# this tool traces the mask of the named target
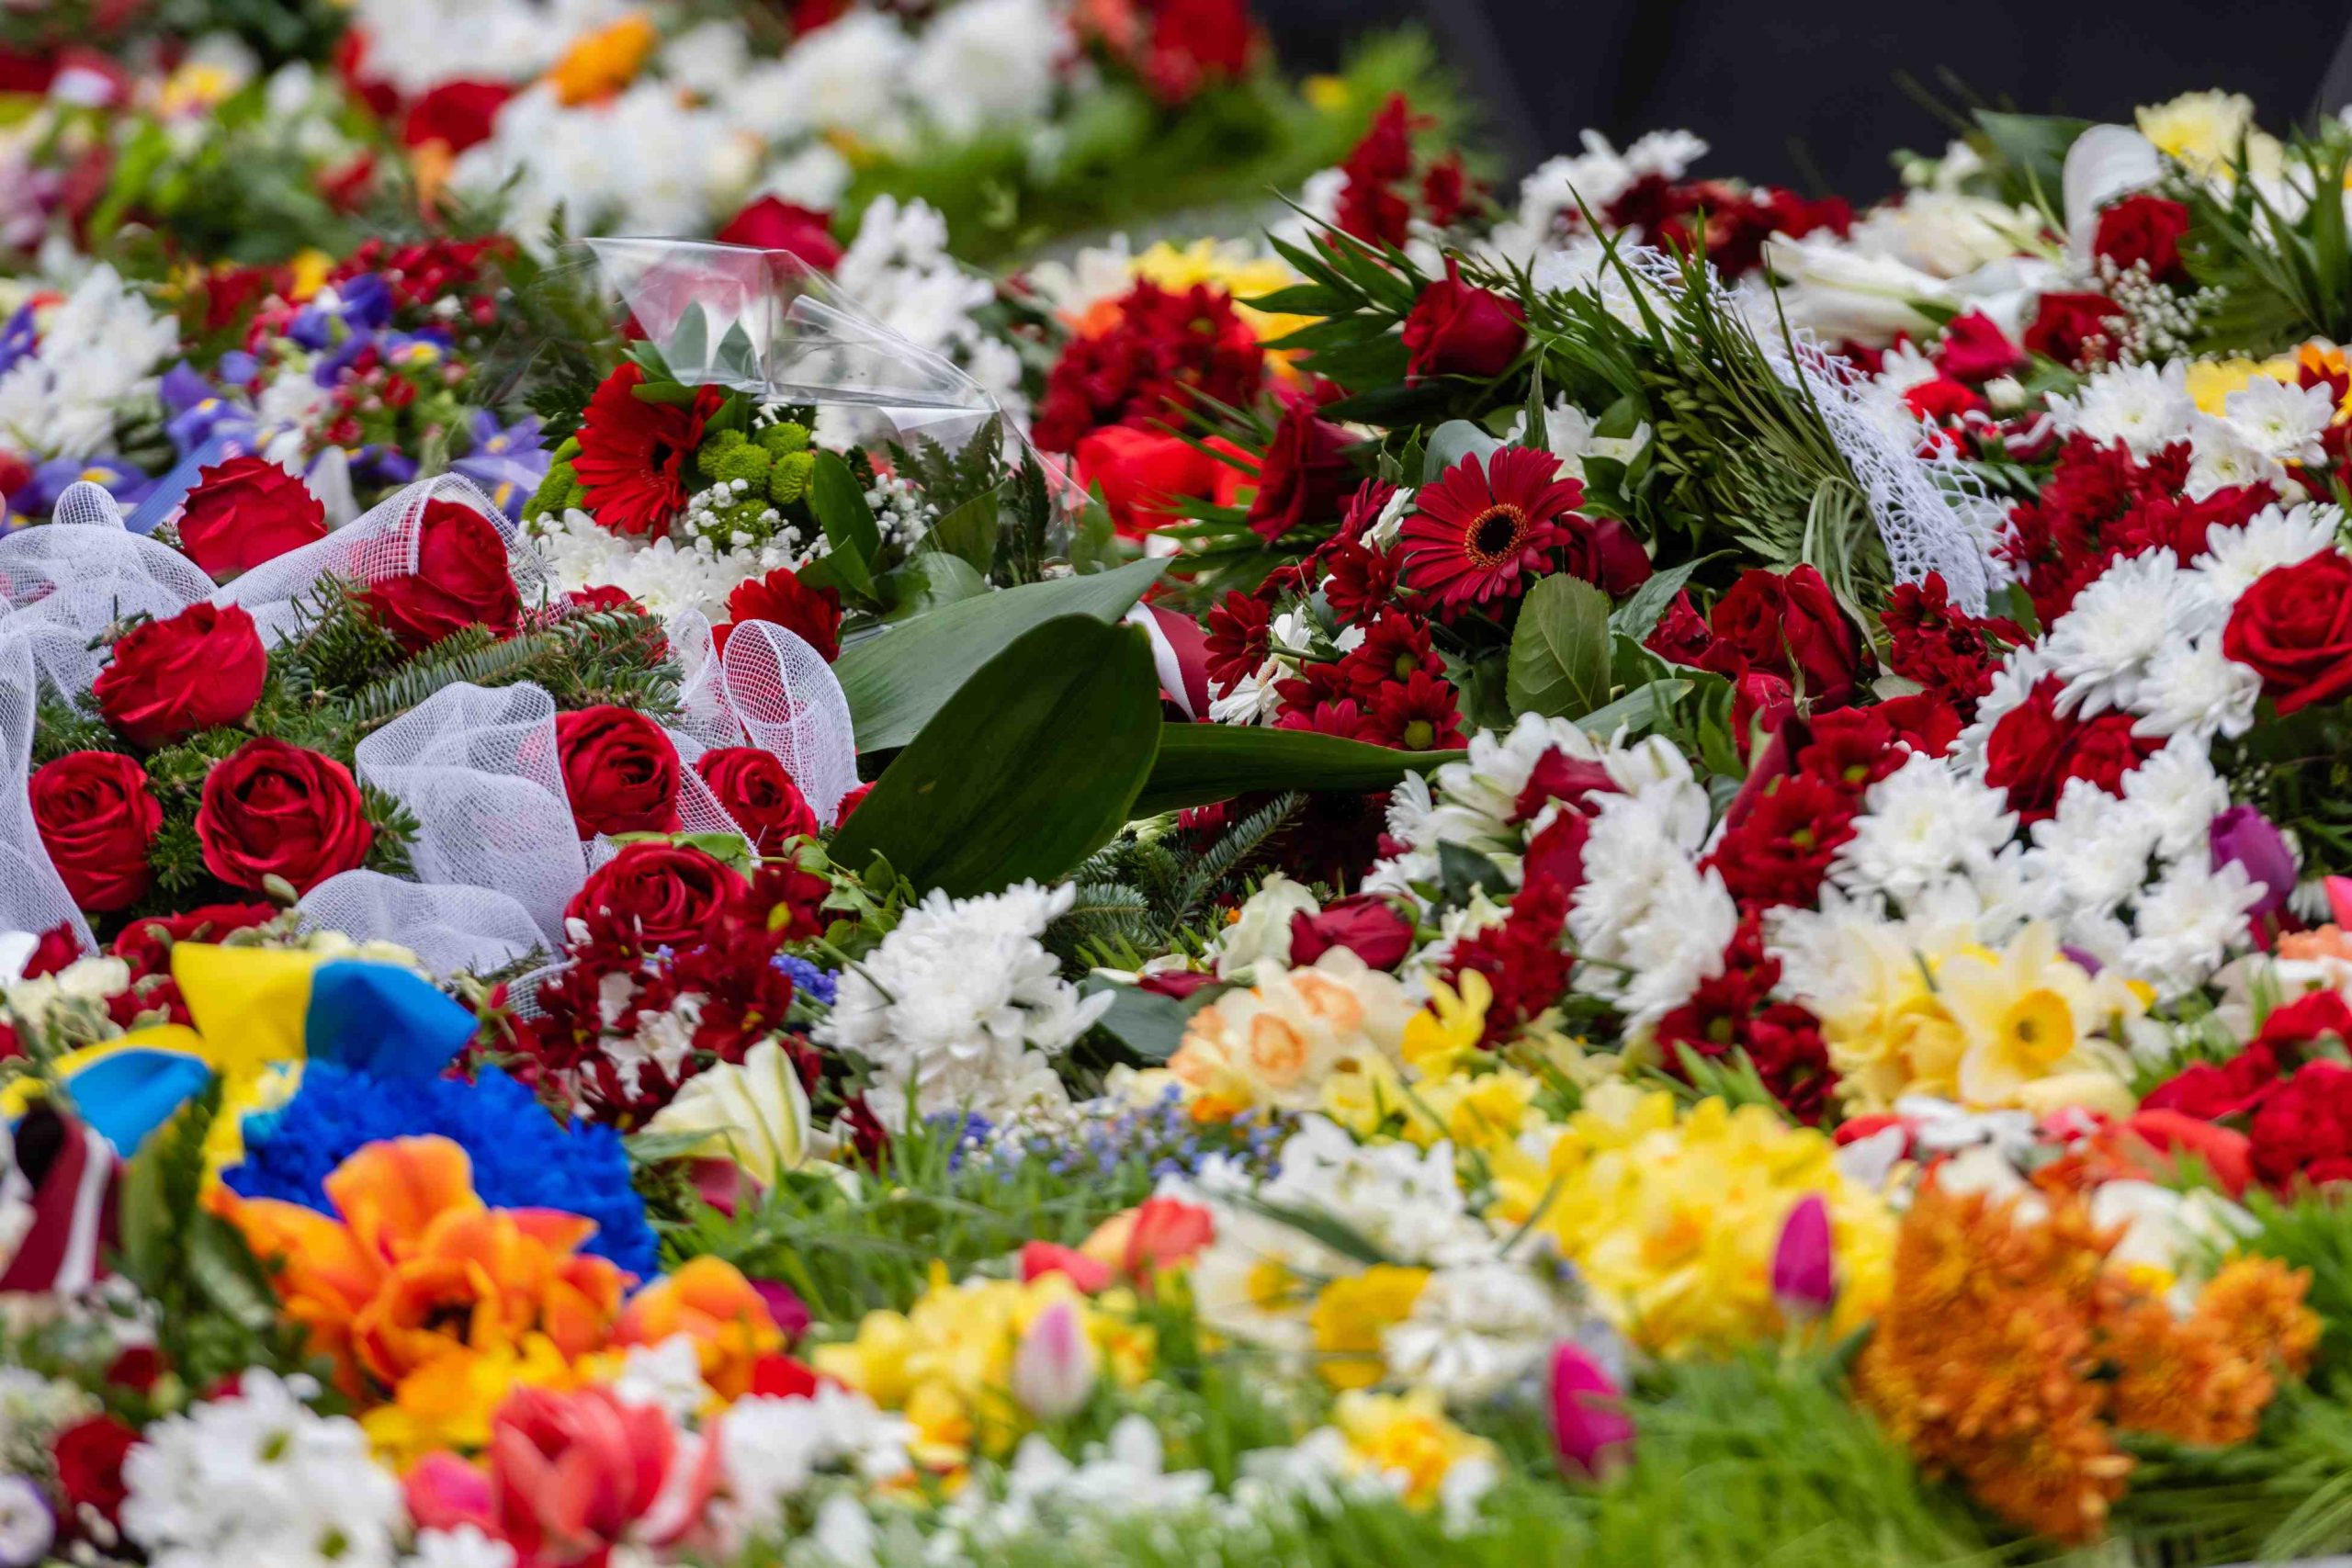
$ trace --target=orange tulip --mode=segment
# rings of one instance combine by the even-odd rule
[[[614,1330],[611,1342],[617,1346],[655,1345],[683,1333],[696,1343],[705,1382],[729,1402],[749,1391],[754,1365],[763,1355],[783,1348],[786,1338],[758,1292],[733,1265],[718,1258],[707,1256],[695,1258],[631,1298]]]

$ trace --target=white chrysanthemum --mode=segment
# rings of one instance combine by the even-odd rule
[[[2156,852],[2168,859],[2206,855],[2211,820],[2232,805],[2228,786],[2213,769],[2205,742],[2192,735],[2178,736],[2125,776],[2122,782],[2123,799],[2132,807],[2144,812],[2156,836]]]
[[[2224,398],[2224,418],[2256,448],[2279,463],[2315,464],[2324,457],[2321,437],[2332,422],[2336,408],[2333,388],[2324,382],[2308,387],[2291,386],[2266,376],[2256,376]]]
[[[754,548],[721,552],[703,538],[683,547],[667,536],[643,542],[603,529],[586,512],[572,508],[559,519],[550,514],[536,524],[535,545],[557,588],[567,592],[602,586],[619,588],[657,617],[666,618],[691,609],[717,623],[728,619],[727,598],[739,583],[778,568],[805,565],[808,556],[796,549],[788,533]]]
[[[949,253],[945,218],[927,203],[884,195],[866,207],[857,232],[834,271],[834,280],[845,297],[899,335],[958,365],[1017,415],[1026,405],[1020,394],[1019,359],[989,336],[975,316],[993,300],[996,288],[988,277],[966,269]]]
[[[2147,876],[2149,858],[2155,849],[2159,830],[2150,813],[2112,797],[2086,779],[2067,780],[2052,816],[2032,826],[2032,847],[2027,856],[2028,874],[2057,887],[2069,915],[2098,918],[2111,915],[2138,892]]]
[[[390,84],[405,96],[419,96],[448,81],[483,76],[488,66],[499,79],[521,80],[539,73],[554,63],[574,39],[616,20],[628,8],[623,0],[353,0],[352,25],[367,34],[367,74]]]
[[[2262,898],[2263,887],[2252,882],[2243,866],[2233,861],[2215,870],[2205,858],[2191,857],[2177,862],[2154,886],[2140,897],[2132,919],[2132,936],[2116,962],[2125,975],[2154,986],[2161,998],[2175,998],[2199,988],[2235,952],[2248,946],[2247,911]]]
[[[1066,1050],[1108,1009],[1108,993],[1084,999],[1060,977],[1057,963],[1038,940],[1053,919],[1071,907],[1075,889],[1066,885],[1049,892],[1025,882],[1004,891],[957,901],[936,888],[907,913],[874,953],[843,973],[832,1015],[817,1032],[822,1043],[858,1053],[878,1070],[871,1102],[887,1127],[901,1124],[910,1103],[918,1116],[968,1111],[1000,1122],[1034,1102],[1062,1103],[1067,1098],[1050,1059]]]
[[[2159,367],[2149,364],[2104,369],[2090,376],[2075,397],[2051,397],[2049,407],[2063,434],[2081,434],[2102,444],[2121,440],[2135,456],[2144,459],[2168,445],[2185,438],[2197,407],[2185,388],[2186,362],[2175,361]]]
[[[2222,634],[2213,631],[2192,640],[2167,645],[2150,664],[2138,695],[2142,716],[2133,729],[2144,735],[2242,736],[2252,727],[2263,682],[2255,671],[2232,660],[2222,651]]]
[[[393,1535],[405,1517],[395,1475],[375,1463],[359,1424],[345,1416],[321,1417],[301,1404],[291,1386],[266,1371],[247,1370],[236,1397],[207,1402],[150,1426],[124,1461],[123,1529],[160,1568],[205,1568],[222,1563],[316,1564],[355,1568],[394,1562]]]
[[[1850,894],[1876,892],[1904,905],[1949,875],[1985,861],[2012,838],[2018,823],[2003,795],[1965,776],[1940,759],[1918,753],[1868,790],[1851,838],[1840,850],[1830,869],[1831,879]]]
[[[1044,117],[1055,89],[1056,70],[1070,41],[1065,18],[1045,0],[968,0],[939,14],[923,31],[904,83],[927,117],[949,136],[962,141],[991,128],[1023,125]]]
[[[842,130],[873,145],[893,146],[905,143],[909,130],[900,105],[916,47],[898,20],[877,8],[855,7],[835,21],[797,39],[780,60],[743,73],[724,106],[733,122],[770,141],[785,141],[799,133]]]
[[[2346,521],[2343,512],[2334,504],[2305,504],[2285,509],[2273,504],[2257,513],[2243,526],[2212,528],[2207,536],[2205,551],[2191,564],[2222,603],[2233,603],[2264,574],[2278,567],[2298,564],[2334,546]]]
[[[1280,1150],[1280,1175],[1259,1189],[1260,1199],[1276,1210],[1325,1213],[1348,1225],[1400,1263],[1435,1268],[1467,1262],[1492,1256],[1492,1235],[1470,1212],[1456,1173],[1452,1145],[1442,1141],[1423,1151],[1402,1140],[1367,1145],[1323,1116],[1306,1114]]]
[[[514,1568],[518,1558],[512,1545],[490,1537],[477,1526],[468,1524],[452,1530],[426,1530],[419,1532],[411,1555],[403,1561],[402,1568]]]
[[[721,1532],[735,1545],[781,1526],[786,1509],[821,1473],[845,1472],[867,1482],[886,1481],[905,1474],[910,1466],[905,1449],[914,1430],[902,1417],[878,1410],[867,1396],[826,1381],[807,1397],[748,1396],[733,1403],[719,1420],[717,1440],[727,1500],[718,1506]]]
[[[2201,499],[2222,489],[2243,487],[2257,483],[2282,484],[2287,477],[2284,467],[2232,423],[2199,412],[2191,417],[2189,434],[2193,457],[2184,488],[2191,498]]]
[[[1601,797],[1584,854],[1585,879],[1576,892],[1567,921],[1578,958],[1574,983],[1577,989],[1611,1001],[1627,1015],[1628,1029],[1639,1029],[1685,1001],[1700,980],[1720,972],[1723,950],[1737,925],[1737,911],[1717,872],[1699,870],[1693,855],[1705,826],[1705,792],[1687,782],[1634,795]]]
[[[2181,570],[2169,547],[2119,559],[2080,592],[2069,609],[2055,621],[2041,648],[2051,670],[2066,682],[2061,698],[2064,708],[2086,718],[2114,707],[2135,712],[2141,707],[2154,660],[2170,645],[2218,628],[2223,615],[2198,577]]]
[[[35,458],[85,456],[111,449],[118,413],[131,400],[152,396],[158,365],[178,346],[176,320],[152,310],[142,294],[124,282],[109,265],[94,266],[40,323],[39,343],[0,378],[0,446]]]
[[[1537,1371],[1555,1345],[1573,1332],[1576,1324],[1549,1286],[1520,1264],[1498,1258],[1435,1270],[1416,1298],[1409,1316],[1383,1332],[1382,1348],[1390,1375],[1411,1387],[1432,1387],[1451,1404],[1478,1404]]]

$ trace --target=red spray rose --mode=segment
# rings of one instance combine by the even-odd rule
[[[513,95],[514,89],[505,84],[492,81],[455,80],[440,83],[418,98],[410,107],[401,125],[403,145],[415,149],[438,141],[450,154],[459,153],[490,138],[498,110]]]
[[[138,1432],[115,1416],[99,1413],[56,1431],[51,1441],[51,1453],[55,1465],[59,1488],[71,1509],[89,1508],[119,1529],[121,1508],[128,1495],[121,1467],[128,1453],[140,1440]]]
[[[175,742],[198,731],[237,723],[249,713],[261,695],[267,671],[266,653],[251,615],[243,607],[198,603],[170,618],[141,623],[116,642],[110,661],[96,676],[93,691],[102,714],[116,731],[149,751]]]
[[[260,457],[246,455],[200,470],[197,486],[188,493],[177,527],[183,552],[217,580],[225,580],[326,536],[323,506],[301,479]]]
[[[789,203],[774,195],[764,195],[751,202],[729,219],[715,236],[718,243],[788,253],[819,272],[831,273],[842,257],[842,248],[832,235],[831,213]]]
[[[2236,602],[2223,633],[2224,655],[2257,672],[2282,716],[2313,704],[2336,700],[2352,689],[2352,560],[2332,547],[2301,563],[2272,569],[2256,581]]]
[[[495,527],[469,506],[441,500],[429,501],[418,524],[418,565],[415,572],[376,582],[364,597],[382,624],[413,653],[470,626],[481,625],[501,637],[513,636],[520,625],[521,601],[508,566],[508,547]]]
[[[1988,317],[1973,310],[1948,321],[1935,361],[1945,376],[1973,384],[2020,371],[2030,363],[2027,355]]]
[[[1333,947],[1347,947],[1373,969],[1391,969],[1402,960],[1411,944],[1413,927],[1385,897],[1364,894],[1340,899],[1312,917],[1301,911],[1293,915],[1290,929],[1290,963],[1296,967],[1310,964]]]
[[[65,754],[33,772],[28,795],[38,832],[68,892],[79,908],[90,912],[110,912],[133,905],[153,885],[147,856],[163,821],[162,808],[152,794],[146,771],[134,759],[110,752],[83,751]]]
[[[830,587],[811,588],[802,583],[788,568],[777,568],[760,579],[747,579],[731,590],[728,603],[730,621],[718,628],[714,640],[722,651],[735,624],[753,620],[768,621],[790,631],[808,642],[829,664],[838,659],[842,605],[839,592]]]
[[[818,830],[817,818],[782,761],[771,752],[758,747],[740,746],[711,750],[696,760],[695,767],[716,798],[751,839],[755,852],[769,852],[794,837],[813,836]]]
[[[2098,217],[2092,245],[2094,254],[2125,270],[2144,262],[2149,276],[2157,283],[2180,281],[2186,278],[2178,244],[2189,227],[2189,212],[2183,203],[2143,193],[2131,196],[2107,208]]]
[[[565,783],[580,837],[587,839],[605,834],[678,831],[679,761],[674,745],[659,725],[641,712],[607,705],[558,715],[557,735]]]
[[[1870,659],[1858,630],[1846,616],[1817,570],[1804,564],[1782,575],[1762,569],[1747,570],[1716,604],[1710,618],[1713,642],[1706,657],[1710,666],[1730,674],[1747,667],[1780,675],[1803,687],[1802,695],[1815,705],[1835,707],[1851,699]]]
[[[1516,358],[1526,342],[1523,312],[1517,304],[1491,291],[1463,283],[1456,260],[1448,258],[1446,276],[1425,288],[1403,323],[1402,340],[1408,352],[1408,381],[1452,374],[1482,379],[1498,375]]]
[[[611,934],[633,945],[687,947],[707,939],[721,928],[745,886],[738,874],[709,855],[690,847],[657,842],[630,843],[590,876],[566,909],[566,918],[585,920],[593,932]]]
[[[348,769],[333,759],[266,736],[250,741],[207,773],[194,826],[206,866],[216,876],[233,886],[262,892],[266,877],[277,874],[302,894],[333,875],[362,865],[376,833],[366,816],[361,794]]]
[[[1275,543],[1295,526],[1337,517],[1357,475],[1343,455],[1350,439],[1342,429],[1319,418],[1310,399],[1293,399],[1283,410],[1258,474],[1258,488],[1248,513],[1247,525],[1268,544]]]

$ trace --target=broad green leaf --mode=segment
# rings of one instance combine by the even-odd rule
[[[956,897],[993,891],[1024,879],[1049,880],[1064,874],[1120,830],[1150,773],[1161,727],[1153,660],[1141,630],[1066,614],[1028,629],[979,666],[890,764],[831,842],[836,863],[858,868],[878,852],[918,889],[942,888]]]
[[[752,380],[758,373],[757,355],[751,339],[742,323],[739,321],[731,324],[720,341],[715,358],[714,368],[739,380]]]
[[[918,553],[876,584],[892,606],[887,618],[899,619],[986,593],[987,584],[979,572],[959,556],[928,549]]]
[[[1466,754],[1458,750],[1413,752],[1312,732],[1214,724],[1173,723],[1166,725],[1149,782],[1136,805],[1136,816],[1145,817],[1230,798],[1248,792],[1283,790],[1370,792],[1392,788],[1408,770],[1425,772]]]
[[[941,517],[933,528],[927,542],[931,549],[958,557],[984,577],[993,564],[1001,502],[1010,480],[980,494],[971,497]]]
[[[1691,681],[1669,679],[1652,682],[1600,708],[1590,711],[1576,720],[1579,728],[1597,737],[1606,739],[1623,729],[1634,736],[1651,729],[1679,698],[1693,688]]]
[[[2035,202],[2055,213],[2063,197],[2064,171],[2067,152],[2090,122],[2067,117],[2030,115],[1979,109],[1974,114],[1977,124],[2008,164],[2001,182],[2004,197],[2016,202]]]
[[[1609,700],[1610,602],[1601,589],[1562,572],[1542,580],[1524,599],[1510,652],[1507,692],[1513,713],[1533,712],[1547,716],[1575,716],[1600,707]]]
[[[1640,640],[1647,637],[1656,627],[1671,602],[1698,569],[1716,557],[1713,555],[1693,559],[1662,572],[1655,572],[1610,615],[1610,628]]]
[[[848,699],[859,750],[881,751],[908,744],[975,670],[1032,626],[1056,616],[1080,615],[1112,623],[1125,615],[1164,570],[1164,562],[1148,559],[1110,571],[1029,584],[967,599],[897,622],[845,649],[834,669]]]
[[[1132,985],[1091,978],[1080,984],[1081,992],[1090,996],[1107,989],[1114,998],[1099,1023],[1141,1061],[1156,1064],[1166,1061],[1180,1045],[1193,1009],[1183,1001]]]
[[[1468,901],[1476,890],[1484,889],[1494,902],[1505,902],[1511,893],[1509,880],[1500,867],[1485,855],[1463,844],[1442,840],[1439,846],[1441,881],[1447,905],[1458,905]]]
[[[184,1263],[191,1279],[215,1308],[244,1328],[256,1333],[269,1327],[277,1319],[277,1303],[267,1274],[250,1251],[241,1233],[218,1215],[201,1213],[190,1216],[185,1240]]]
[[[1423,463],[1421,483],[1433,483],[1464,456],[1476,454],[1484,461],[1503,444],[1480,427],[1466,421],[1455,420],[1442,423],[1430,435]]]
[[[880,531],[863,491],[846,462],[836,454],[820,451],[815,457],[808,495],[810,506],[836,553],[845,548],[854,550],[862,564],[869,568],[880,553]]]
[[[708,321],[703,307],[698,303],[687,308],[681,315],[664,353],[664,357],[675,375],[689,374],[703,368],[707,352]]]

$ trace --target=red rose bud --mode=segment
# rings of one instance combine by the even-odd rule
[[[182,551],[216,580],[225,580],[325,536],[324,508],[302,479],[263,458],[247,455],[199,471],[198,481],[186,500],[177,527]]]
[[[720,228],[716,237],[718,243],[787,253],[820,272],[830,273],[840,262],[844,252],[831,233],[831,214],[784,201],[774,195],[764,195],[746,205]]]
[[[2114,300],[2095,292],[2043,294],[2035,319],[2024,333],[2024,347],[2074,368],[2089,368],[2112,358],[2116,345],[2111,339],[2112,323],[2125,313]]]
[[[675,746],[659,725],[642,713],[609,705],[558,715],[556,729],[565,783],[579,835],[584,840],[602,834],[678,832],[679,763]]]
[[[77,751],[49,761],[31,774],[28,794],[36,827],[54,866],[78,908],[100,914],[126,908],[146,894],[153,882],[147,857],[163,822],[163,811],[150,789],[147,773],[135,759],[110,752]]]
[[[2146,194],[2134,194],[2109,207],[2098,216],[2092,244],[2093,254],[2124,270],[2144,263],[2149,278],[2157,282],[2184,281],[2187,275],[2180,259],[2179,243],[2191,224],[2188,208],[2179,202]]]
[[[1976,310],[1955,317],[1946,324],[1942,341],[1936,353],[1936,363],[1946,377],[1973,384],[2018,372],[2029,366],[2029,357],[1990,318]]]
[[[236,724],[247,716],[260,697],[267,674],[267,655],[251,615],[243,607],[199,603],[167,619],[142,622],[116,642],[109,663],[97,674],[93,688],[101,714],[117,731],[144,750],[158,750],[201,730]]]
[[[1136,982],[1138,989],[1182,1001],[1206,987],[1216,983],[1216,976],[1208,973],[1188,970],[1170,970],[1140,974]]]
[[[2352,560],[2332,547],[2295,565],[2275,568],[2257,579],[2237,600],[2224,631],[2222,647],[2225,656],[2256,671],[2282,717],[2314,704],[2335,701],[2352,690]]]
[[[566,919],[582,919],[594,933],[609,933],[637,946],[690,946],[707,940],[718,931],[744,888],[740,876],[699,849],[660,842],[631,843],[590,876],[566,909]]]
[[[1751,746],[1759,737],[1768,741],[1795,712],[1794,692],[1787,681],[1768,671],[1751,670],[1739,674],[1734,682],[1734,701],[1731,717],[1735,741],[1743,759],[1747,759]]]
[[[741,746],[711,750],[696,760],[695,767],[720,805],[750,838],[757,853],[774,852],[791,838],[814,836],[819,829],[816,817],[780,759],[762,748]]]
[[[427,503],[418,525],[418,568],[413,573],[384,580],[368,589],[365,598],[381,623],[413,653],[470,626],[483,625],[503,639],[519,629],[522,604],[509,569],[507,545],[493,525],[468,505],[435,499]]]
[[[870,793],[874,785],[870,782],[861,784],[845,794],[837,807],[835,826],[846,821]]]
[[[1259,469],[1257,491],[1247,515],[1247,525],[1270,545],[1300,525],[1336,519],[1358,476],[1343,456],[1350,438],[1342,429],[1317,417],[1313,402],[1301,397],[1286,404]]]
[[[1551,1357],[1548,1381],[1554,1440],[1563,1470],[1572,1477],[1599,1478],[1624,1461],[1636,1435],[1634,1423],[1624,1410],[1623,1392],[1592,1355],[1572,1340],[1558,1345]]]
[[[1517,304],[1494,292],[1462,283],[1457,261],[1448,258],[1445,277],[1426,287],[1404,321],[1401,339],[1408,351],[1408,382],[1451,374],[1483,379],[1498,375],[1515,360],[1526,343],[1523,313]]]
[[[2227,808],[2213,818],[2208,829],[2212,868],[2217,871],[2231,862],[2241,865],[2254,883],[2264,889],[2262,898],[2248,912],[2254,919],[2270,915],[2284,908],[2300,876],[2297,859],[2280,831],[2254,806],[2241,805]]]
[[[1415,927],[1380,895],[1360,894],[1336,901],[1313,917],[1301,910],[1291,917],[1290,963],[1296,967],[1310,964],[1334,946],[1352,950],[1371,969],[1392,970],[1409,950]]]
[[[1832,1232],[1826,1204],[1818,1193],[1807,1193],[1785,1219],[1775,1249],[1771,1277],[1773,1295],[1785,1318],[1792,1322],[1806,1321],[1826,1313],[1835,1299]]]
[[[254,739],[207,773],[194,826],[206,867],[230,886],[261,893],[268,877],[277,875],[301,894],[333,875],[362,865],[376,834],[367,818],[361,794],[348,769],[330,757],[267,737]]]

